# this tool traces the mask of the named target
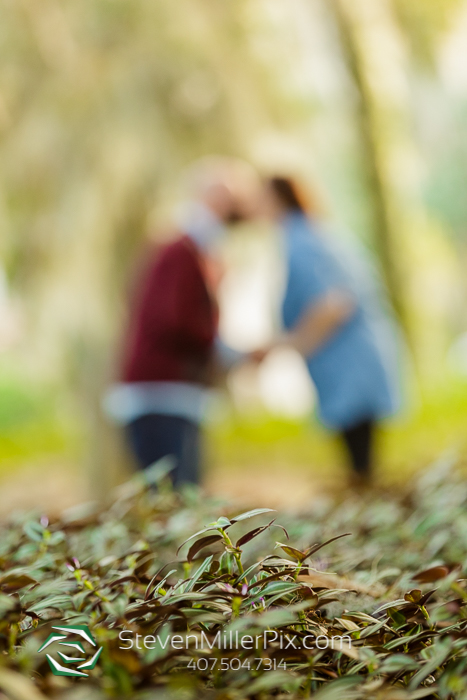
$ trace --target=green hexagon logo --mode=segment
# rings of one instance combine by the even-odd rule
[[[57,676],[78,677],[89,677],[86,671],[90,671],[96,666],[102,651],[102,647],[98,648],[93,636],[88,626],[84,625],[68,626],[52,627],[57,632],[52,632],[37,652],[41,652],[57,643],[64,648],[56,652],[58,660],[48,653],[46,655],[52,673]],[[86,647],[92,649],[91,653],[86,652]]]

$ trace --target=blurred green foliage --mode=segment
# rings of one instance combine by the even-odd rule
[[[275,418],[265,414],[254,418],[237,415],[211,427],[209,431],[216,471],[234,472],[245,476],[254,469],[263,475],[266,483],[268,474],[277,474],[292,471],[328,486],[335,486],[345,472],[345,456],[339,442],[313,420],[291,421]],[[467,410],[467,381],[454,377],[436,388],[432,387],[422,403],[385,424],[379,434],[379,460],[377,470],[378,478],[385,483],[404,481],[415,472],[426,467],[435,455],[451,448],[465,455],[467,450],[466,420]]]
[[[332,488],[342,481],[342,476],[346,474],[345,455],[339,443],[313,419],[289,420],[262,413],[252,415],[230,412],[221,421],[208,425],[207,430],[209,460],[207,474],[208,484],[212,477],[233,481],[236,476],[246,478],[253,472],[267,484],[273,478],[283,479],[286,472],[300,475],[310,483]],[[86,451],[82,424],[76,417],[76,411],[64,402],[62,392],[52,387],[40,388],[10,374],[0,378],[0,471],[11,473],[26,466],[37,465],[38,475],[47,459],[79,469]],[[465,418],[467,414],[467,381],[453,377],[426,396],[424,402],[387,423],[381,430],[379,436],[380,458],[377,471],[379,481],[388,483],[404,481],[431,461],[433,456],[450,448],[457,449],[462,455],[467,453]]]
[[[27,465],[40,465],[44,460],[57,458],[61,459],[76,460],[82,453],[78,447],[79,437],[79,428],[73,421],[70,413],[64,405],[63,396],[52,387],[45,387],[17,375],[10,366],[7,372],[5,367],[0,374],[0,473],[8,468],[8,472]]]
[[[451,27],[455,10],[462,6],[462,0],[392,0],[394,6],[402,25],[405,29],[415,56],[423,65],[432,67],[436,59],[436,53],[439,41],[445,31]]]

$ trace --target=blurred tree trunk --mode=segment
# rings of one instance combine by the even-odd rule
[[[354,0],[331,0],[330,6],[333,12],[338,29],[343,56],[356,93],[355,119],[364,177],[370,201],[374,245],[380,261],[383,275],[392,304],[410,345],[412,346],[411,329],[408,316],[404,288],[400,266],[395,232],[397,223],[384,156],[381,151],[381,143],[383,136],[380,132],[380,123],[376,112],[375,99],[367,72],[367,63],[359,32],[359,20]]]
[[[87,469],[94,499],[105,502],[110,496],[111,490],[129,475],[132,457],[125,443],[123,431],[106,416],[103,409],[103,400],[109,385],[118,380],[122,338],[122,323],[128,287],[134,272],[135,262],[139,258],[143,241],[146,237],[148,214],[152,200],[154,183],[145,181],[143,177],[141,182],[125,196],[116,189],[114,193],[115,199],[112,209],[114,217],[103,249],[101,241],[97,241],[94,251],[94,257],[99,257],[98,276],[105,292],[99,295],[101,323],[94,323],[82,337],[80,350],[77,354],[77,387],[87,428],[88,440]],[[121,209],[116,205],[120,195]]]

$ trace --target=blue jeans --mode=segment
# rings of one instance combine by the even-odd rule
[[[126,432],[129,443],[139,465],[143,469],[148,467],[160,459],[169,455],[175,457],[175,467],[171,477],[175,487],[183,483],[199,484],[200,478],[200,426],[184,418],[159,414],[148,414],[139,417],[127,425]]]

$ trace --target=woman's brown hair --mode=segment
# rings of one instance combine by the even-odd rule
[[[266,182],[282,205],[286,210],[297,211],[305,214],[310,211],[309,205],[299,184],[293,178],[281,176],[273,176]]]
[[[326,211],[320,199],[319,195],[312,191],[306,191],[298,181],[291,177],[285,176],[272,176],[265,182],[272,191],[284,208],[289,211],[293,211],[323,219],[326,215]]]

